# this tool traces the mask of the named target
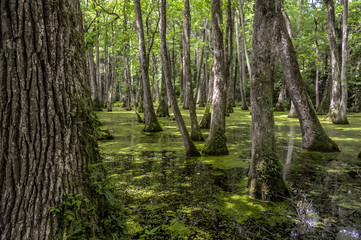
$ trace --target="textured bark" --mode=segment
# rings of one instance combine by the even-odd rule
[[[172,85],[170,62],[169,55],[167,51],[166,32],[166,0],[162,0],[161,3],[161,28],[160,26],[161,44],[162,66],[164,73],[168,92],[171,99],[171,103],[174,115],[179,128],[186,151],[187,156],[200,156],[199,152],[192,141],[190,137],[184,121],[179,108],[176,97],[174,89]]]
[[[253,25],[253,43],[252,41],[253,52],[251,88],[252,134],[252,142],[251,161],[248,176],[249,180],[248,185],[250,196],[262,200],[277,200],[281,199],[280,197],[288,194],[286,186],[282,178],[281,166],[276,155],[274,126],[273,109],[274,66],[273,39],[273,25],[275,13],[275,0],[256,0],[254,9],[255,13]]]
[[[191,20],[189,2],[189,0],[185,0],[184,19],[184,59],[185,81],[187,86],[186,90],[187,92],[186,97],[188,100],[190,117],[191,121],[191,139],[194,141],[203,141],[204,139],[200,130],[197,117],[196,111],[196,107],[195,102],[193,96],[193,90],[191,77],[191,73],[190,44],[190,40]]]
[[[237,19],[235,20],[236,24],[236,38],[237,48],[238,68],[240,81],[240,85],[241,101],[242,102],[241,109],[244,110],[248,110],[247,102],[246,100],[245,81],[246,74],[245,73],[244,55],[243,46],[239,40],[240,37],[238,27],[238,23]]]
[[[144,37],[143,24],[141,11],[140,0],[134,0],[136,17],[136,22],[138,33],[138,42],[140,59],[142,75],[143,89],[143,106],[145,126],[143,130],[144,131],[148,132],[163,131],[157,120],[154,109],[153,103],[151,97],[149,78],[149,57],[146,52]]]
[[[335,121],[338,113],[341,100],[341,95],[340,72],[339,60],[340,61],[339,53],[336,41],[335,18],[335,11],[334,0],[324,0],[327,8],[328,16],[328,38],[331,54],[332,81],[332,85],[330,103],[328,115],[327,117],[333,122]]]
[[[338,113],[334,122],[336,124],[348,124],[347,115],[347,100],[348,95],[347,90],[347,69],[348,53],[347,49],[348,35],[348,1],[344,0],[343,19],[343,24],[342,45],[342,54],[341,75],[341,100]]]
[[[97,143],[91,136],[95,134],[89,114],[90,101],[85,100],[91,96],[86,63],[86,55],[82,27],[82,17],[79,1],[62,0],[57,2],[46,0],[18,1],[1,0],[0,5],[0,170],[0,239],[62,239],[64,232],[55,214],[49,211],[50,207],[60,205],[62,197],[65,193],[83,194],[88,197],[84,183],[87,179],[88,165],[99,161],[99,154],[95,150]]]
[[[225,77],[225,73],[226,69],[223,44],[222,17],[221,7],[220,0],[212,0],[211,4],[212,26],[214,50],[214,84],[212,106],[211,121],[209,135],[207,139],[204,147],[203,152],[208,155],[227,155],[228,151],[226,143],[225,128],[225,108],[226,100],[225,87],[227,79]]]
[[[157,111],[157,116],[160,117],[169,117],[168,103],[167,90],[165,78],[164,68],[162,66],[161,87],[160,98],[159,105]]]
[[[303,148],[308,150],[326,152],[332,152],[339,151],[337,144],[327,136],[318,119],[311,100],[306,90],[298,65],[296,53],[286,26],[285,19],[280,9],[279,9],[277,13],[275,28],[276,28],[276,37],[277,47],[281,61],[286,82],[286,86],[291,99],[296,109],[297,114],[299,117],[303,139]]]

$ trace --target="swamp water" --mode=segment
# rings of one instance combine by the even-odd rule
[[[281,203],[261,202],[247,197],[247,172],[250,160],[251,145],[250,136],[251,114],[247,111],[242,111],[238,105],[227,119],[226,136],[230,155],[219,157],[205,157],[187,158],[176,122],[165,118],[157,118],[165,131],[154,133],[146,133],[142,131],[143,125],[137,122],[134,112],[128,112],[118,106],[113,108],[113,112],[101,112],[97,113],[105,128],[114,136],[113,140],[99,142],[104,158],[109,169],[109,175],[121,193],[125,207],[128,213],[128,239],[138,239],[142,237],[149,239],[361,239],[361,160],[356,157],[361,149],[361,114],[349,114],[350,125],[335,125],[322,120],[322,124],[329,136],[336,141],[342,151],[341,153],[324,153],[310,152],[302,150],[302,139],[298,119],[287,119],[287,112],[275,113],[275,126],[278,156],[283,165],[283,176],[292,191],[292,197]],[[190,126],[188,111],[182,111],[186,121]],[[198,112],[198,119],[202,117],[204,109],[200,108]],[[200,142],[196,144],[199,150],[204,144]],[[209,130],[202,130],[205,138]]]

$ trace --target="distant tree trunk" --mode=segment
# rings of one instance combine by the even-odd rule
[[[240,0],[240,4],[241,8],[240,15],[242,30],[242,32],[243,48],[246,60],[248,72],[249,74],[249,79],[253,78],[252,77],[252,70],[251,66],[247,49],[246,33],[245,28],[244,15],[243,10],[244,0]]]
[[[292,100],[291,99],[290,110],[288,116],[288,118],[298,118],[297,112],[294,104]]]
[[[97,100],[95,104],[97,109],[98,110],[99,110],[103,107],[104,107],[103,97],[103,93],[102,80],[100,70],[100,55],[99,38],[100,32],[99,34],[100,29],[98,28],[97,27],[96,40],[96,44],[97,42],[96,49],[96,72],[97,90]]]
[[[94,50],[92,46],[88,49],[87,53],[88,63],[89,74],[91,90],[91,98],[93,102],[95,102],[97,97],[97,89],[96,76],[96,72],[94,58]]]
[[[289,194],[282,177],[282,169],[276,154],[273,111],[273,103],[274,68],[273,37],[273,27],[275,11],[275,0],[256,0],[254,7],[255,14],[253,24],[253,52],[252,71],[253,75],[251,81],[251,101],[252,123],[252,142],[251,161],[248,176],[248,194],[252,197],[263,200],[283,200],[282,197]]]
[[[157,60],[155,56],[155,54],[152,54],[153,65],[151,66],[153,66],[152,71],[153,69],[152,74],[152,89],[151,93],[152,97],[152,101],[155,102],[157,98],[156,93],[155,87],[156,81],[156,75],[158,71],[157,66]]]
[[[186,74],[186,66],[185,68],[186,62],[185,41],[185,37],[183,34],[182,38],[183,52],[183,60],[182,58],[183,64],[183,86],[182,86],[184,90],[184,94],[183,109],[187,110],[188,108],[189,110],[189,92],[190,84],[191,84],[188,80]]]
[[[347,102],[348,98],[347,87],[347,69],[348,53],[347,49],[348,35],[348,2],[349,1],[345,0],[343,2],[344,6],[343,11],[343,24],[342,45],[342,54],[341,75],[341,100],[338,113],[334,122],[334,123],[339,124],[348,124],[347,115]]]
[[[204,147],[203,152],[208,155],[227,155],[228,151],[226,143],[225,128],[225,108],[226,100],[225,87],[227,79],[225,77],[225,73],[226,69],[223,44],[222,19],[222,14],[220,0],[211,0],[212,29],[214,42],[214,87],[212,105],[211,122],[209,134]]]
[[[328,38],[331,54],[332,81],[331,100],[328,115],[327,117],[333,122],[336,123],[336,118],[340,107],[341,97],[341,87],[340,78],[339,53],[336,41],[335,18],[335,9],[333,0],[324,0],[327,8],[328,14]]]
[[[171,76],[171,72],[169,55],[167,51],[166,32],[166,0],[161,0],[161,28],[160,26],[161,43],[162,68],[163,68],[168,92],[171,99],[171,103],[174,115],[179,128],[186,151],[186,156],[200,156],[199,152],[192,141],[190,137],[184,121],[179,108],[178,105],[174,89],[172,85]]]
[[[207,103],[205,107],[204,115],[203,116],[199,124],[201,129],[208,129],[210,128],[211,118],[211,111],[213,96],[214,78],[214,68],[212,68],[210,75],[208,91],[207,97],[208,95]]]
[[[189,2],[189,0],[184,0],[185,5],[184,8],[184,58],[185,80],[187,87],[186,89],[187,93],[186,95],[188,99],[190,117],[191,119],[191,139],[194,141],[203,141],[204,139],[201,132],[199,127],[196,113],[196,109],[195,102],[193,96],[193,90],[191,77],[191,73],[190,44],[190,40],[191,20]]]
[[[277,47],[282,64],[284,77],[285,77],[287,89],[292,101],[295,106],[300,123],[303,137],[303,148],[311,151],[332,152],[339,151],[337,144],[327,136],[318,119],[311,100],[306,90],[299,68],[297,60],[296,52],[294,48],[289,34],[286,27],[285,18],[280,9],[278,8],[276,20],[276,39]]]
[[[281,112],[285,111],[283,104],[286,99],[286,86],[285,82],[283,82],[282,87],[279,94],[275,109],[275,111],[283,111]],[[292,109],[292,106],[291,107]]]
[[[68,233],[54,212],[49,211],[51,207],[61,206],[64,194],[80,194],[94,201],[89,188],[89,165],[100,161],[99,153],[95,150],[97,146],[94,136],[93,122],[89,111],[91,104],[87,99],[91,97],[86,61],[86,53],[82,28],[82,16],[79,1],[64,0],[60,1],[41,0],[23,1],[9,1],[1,0],[0,6],[0,163],[0,239],[61,239]]]
[[[203,87],[203,81],[201,81],[201,73],[203,64],[204,52],[204,47],[202,47],[201,52],[201,59],[198,64],[198,76],[197,85],[196,104],[200,104],[201,103]],[[206,38],[206,31],[207,27],[208,19],[206,19],[204,24],[203,37],[203,42],[205,42]],[[204,78],[204,75],[203,76]]]
[[[332,86],[332,76],[329,74],[328,73],[324,85],[325,85],[322,96],[321,101],[317,110],[317,114],[321,115],[326,114],[327,114],[329,109],[330,103],[330,98]]]
[[[228,113],[232,113],[234,112],[233,108],[234,100],[234,86],[233,69],[234,55],[233,57],[234,47],[234,15],[232,9],[231,1],[228,1],[227,8],[227,24],[229,28],[227,35],[229,38],[229,46],[228,50],[229,50],[228,54],[227,65],[228,68],[225,70],[228,72],[227,83],[227,93],[226,112]]]
[[[139,50],[140,59],[142,75],[143,86],[144,104],[144,116],[145,126],[143,130],[144,131],[148,132],[163,131],[157,120],[154,110],[153,103],[151,98],[149,78],[149,56],[147,56],[144,39],[143,23],[140,2],[140,0],[134,0],[136,17],[136,23],[138,32]]]
[[[181,37],[181,41],[179,45],[180,45],[179,53],[180,67],[180,98],[181,102],[184,102],[185,95],[184,92],[184,78],[183,55],[183,37]]]
[[[168,103],[167,90],[165,78],[164,68],[162,66],[161,83],[161,89],[159,105],[157,111],[157,116],[160,117],[169,117]]]
[[[237,19],[235,20],[236,26],[236,37],[237,49],[238,67],[240,83],[241,103],[242,101],[241,109],[244,110],[248,110],[246,98],[245,85],[245,73],[244,56],[243,45],[241,45],[239,40],[240,36],[239,33],[238,21]],[[241,50],[242,48],[242,52],[241,54]]]
[[[316,36],[318,28],[318,23],[316,17],[313,17],[314,19],[315,26],[314,31],[315,41],[316,51],[315,53],[316,57],[315,61],[316,67],[316,76],[315,85],[316,103],[316,109],[318,109],[320,104],[319,95],[319,59],[319,46],[318,41]]]

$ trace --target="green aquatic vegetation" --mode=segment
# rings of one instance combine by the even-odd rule
[[[134,112],[128,112],[115,106],[112,113],[104,112],[98,113],[104,127],[114,136],[113,140],[100,142],[104,157],[104,162],[110,169],[109,177],[118,191],[128,213],[127,225],[128,229],[127,236],[123,239],[138,239],[148,231],[160,227],[150,239],[257,239],[261,237],[272,239],[307,238],[317,239],[323,235],[332,239],[336,236],[340,239],[351,232],[360,232],[360,198],[361,194],[360,177],[357,172],[361,164],[357,158],[361,145],[356,141],[360,139],[361,127],[360,114],[351,114],[349,126],[336,126],[325,121],[321,122],[329,136],[336,141],[343,153],[321,153],[302,150],[302,137],[298,119],[287,119],[287,113],[275,113],[276,149],[283,169],[281,173],[289,185],[293,196],[281,203],[261,202],[247,196],[247,172],[251,155],[250,127],[251,117],[248,111],[241,111],[239,107],[234,108],[235,112],[227,119],[226,129],[227,145],[230,154],[226,156],[203,156],[195,158],[187,158],[176,123],[166,118],[158,119],[164,132],[148,133],[142,131],[144,124],[137,123]],[[272,168],[260,167],[261,173],[272,174]],[[186,125],[190,130],[190,119],[185,117]],[[195,143],[198,148],[202,148],[203,143]],[[188,111],[182,110],[183,115],[187,117]],[[204,111],[197,111],[200,118]],[[206,137],[208,130],[201,130]]]

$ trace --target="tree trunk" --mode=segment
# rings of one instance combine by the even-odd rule
[[[315,58],[316,70],[316,76],[315,85],[316,103],[316,109],[318,109],[320,104],[319,95],[319,59],[319,46],[318,41],[316,36],[318,28],[318,23],[316,17],[312,17],[314,18],[315,27],[314,29],[315,43],[316,49],[315,53],[316,59]]]
[[[251,161],[248,176],[248,194],[252,197],[263,200],[282,200],[283,195],[288,195],[288,191],[282,177],[281,166],[276,154],[273,109],[273,97],[274,73],[275,65],[273,47],[273,27],[275,12],[275,0],[256,0],[254,9],[255,13],[253,25],[253,52],[251,90],[252,134],[252,142]]]
[[[342,45],[342,54],[341,75],[341,100],[338,112],[336,118],[334,122],[336,124],[348,124],[347,115],[347,100],[348,95],[347,90],[347,69],[348,53],[347,49],[348,35],[348,1],[344,0],[343,19],[343,24]]]
[[[245,82],[245,74],[244,57],[243,53],[244,53],[243,49],[243,45],[241,45],[239,40],[240,38],[238,23],[238,21],[237,19],[235,20],[236,24],[236,37],[237,49],[238,67],[240,83],[241,103],[242,101],[241,109],[244,110],[248,110],[247,102],[246,101]],[[242,53],[241,51],[242,48]]]
[[[289,115],[288,113],[288,118],[298,118],[297,112],[294,104],[293,101],[291,101]]]
[[[214,68],[212,68],[210,75],[208,91],[207,97],[208,95],[207,103],[205,107],[205,111],[203,117],[200,122],[199,124],[201,129],[208,129],[210,128],[211,118],[211,111],[213,96],[214,78]]]
[[[181,37],[181,41],[179,45],[180,46],[179,51],[180,68],[180,100],[182,102],[184,102],[185,95],[184,92],[184,78],[183,61],[183,37]]]
[[[97,91],[96,76],[96,72],[94,58],[94,50],[92,46],[88,48],[87,55],[88,63],[89,75],[91,91],[91,98],[94,103],[95,101],[97,96],[96,95]]]
[[[151,132],[162,131],[162,129],[157,120],[154,109],[150,91],[149,74],[149,57],[146,52],[144,37],[143,24],[141,11],[140,0],[134,0],[136,17],[136,22],[138,33],[139,51],[141,67],[142,74],[143,88],[143,104],[145,126],[143,131],[147,132]]]
[[[253,78],[252,77],[252,70],[251,66],[247,49],[247,43],[246,39],[245,26],[243,10],[244,0],[240,0],[240,4],[241,8],[240,16],[242,29],[242,33],[243,37],[242,36],[243,44],[243,48],[246,60],[248,72],[249,74],[249,79]]]
[[[281,112],[285,111],[283,105],[286,99],[286,85],[284,81],[282,87],[283,88],[281,88],[278,99],[276,104],[275,111],[283,111]],[[292,109],[292,104],[291,107]]]
[[[161,88],[159,105],[157,111],[157,117],[169,117],[168,103],[167,90],[165,78],[164,68],[162,66],[161,83]]]
[[[191,139],[194,141],[203,141],[204,139],[201,132],[199,127],[196,113],[196,109],[195,102],[193,96],[193,90],[191,77],[191,73],[190,44],[190,40],[191,20],[189,2],[189,0],[185,0],[184,17],[184,63],[185,77],[185,81],[187,85],[186,89],[187,93],[186,95],[188,99],[190,117],[191,119]]]
[[[228,68],[225,70],[228,72],[227,83],[227,93],[226,112],[228,113],[232,113],[234,112],[233,108],[234,98],[234,90],[233,65],[234,59],[233,55],[234,41],[234,15],[232,12],[232,8],[231,1],[228,1],[227,8],[227,24],[229,29],[228,30],[227,37],[229,37],[229,46],[228,50],[229,50],[228,54],[227,65]]]
[[[211,0],[212,29],[214,42],[214,87],[212,105],[211,122],[209,134],[204,147],[203,152],[208,155],[227,155],[228,151],[226,143],[225,128],[225,108],[226,100],[225,87],[227,79],[225,77],[225,73],[226,69],[223,44],[222,18],[222,14],[220,0]]]
[[[101,110],[102,107],[104,107],[103,96],[103,92],[101,75],[100,68],[100,49],[99,44],[100,46],[99,40],[100,30],[101,29],[97,28],[96,43],[97,41],[96,50],[96,72],[97,90],[97,100],[95,104],[97,109],[97,110]]]
[[[157,98],[156,97],[155,89],[156,75],[158,71],[157,66],[157,60],[155,56],[155,54],[152,54],[153,65],[152,66],[152,89],[151,93],[152,97],[152,101],[155,102]]]
[[[277,11],[276,24],[276,39],[277,47],[282,64],[287,89],[292,101],[295,106],[297,114],[299,117],[303,138],[303,148],[311,151],[332,152],[339,151],[337,144],[327,136],[318,119],[311,100],[306,90],[298,65],[296,53],[286,26],[285,19],[280,9]]]
[[[62,239],[66,233],[55,213],[50,211],[51,207],[61,206],[64,194],[79,194],[94,200],[90,194],[88,173],[88,166],[100,160],[94,135],[93,122],[89,111],[91,104],[87,99],[91,96],[86,63],[86,53],[82,28],[82,16],[79,1],[64,0],[60,1],[39,0],[25,1],[13,1],[1,0],[0,6],[0,145],[0,239]]]
[[[161,28],[160,26],[161,44],[162,66],[164,73],[165,78],[168,92],[171,99],[171,103],[174,115],[179,128],[186,151],[186,156],[200,156],[199,152],[192,141],[190,137],[184,121],[179,108],[178,105],[174,89],[172,85],[170,62],[169,55],[167,51],[166,34],[166,0],[161,0]]]
[[[324,85],[325,85],[322,96],[321,101],[317,110],[317,114],[322,115],[327,114],[329,109],[330,104],[330,100],[332,85],[332,78],[330,74],[327,74],[326,80]]]
[[[336,34],[335,25],[335,9],[333,0],[324,0],[327,7],[328,15],[328,38],[331,54],[332,81],[331,100],[328,115],[327,117],[333,122],[335,122],[339,110],[341,99],[341,90],[340,77],[339,54],[336,39],[335,32]]]

